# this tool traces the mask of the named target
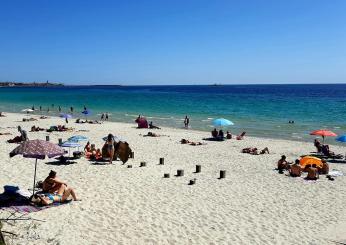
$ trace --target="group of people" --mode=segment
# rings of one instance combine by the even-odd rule
[[[322,165],[320,167],[316,164],[308,164],[303,168],[301,167],[300,160],[296,159],[294,163],[291,163],[286,160],[286,156],[284,155],[283,155],[277,164],[277,168],[280,174],[284,173],[284,171],[288,171],[289,175],[292,177],[300,177],[302,174],[302,172],[307,172],[306,180],[316,180],[318,179],[320,174],[324,174],[327,175],[329,172],[329,166],[326,160],[324,159],[321,160]]]
[[[51,170],[48,176],[43,182],[39,182],[37,187],[42,189],[42,192],[40,192],[36,194],[31,197],[31,201],[36,204],[43,205],[49,205],[53,203],[61,203],[65,202],[69,199],[70,195],[74,201],[75,201],[79,200],[76,195],[74,189],[68,186],[67,183],[61,180],[57,177],[57,173],[55,171]]]
[[[88,159],[95,160],[101,160],[102,158],[102,153],[100,149],[96,149],[95,144],[90,144],[89,140],[84,148],[84,151],[85,155]]]
[[[245,153],[247,153],[252,155],[256,155],[269,154],[269,149],[270,148],[266,147],[263,149],[259,151],[257,148],[248,147],[248,148],[241,149],[243,150],[240,152]]]
[[[108,121],[109,119],[109,114],[107,113],[102,113],[101,116],[101,121]]]
[[[212,134],[213,139],[220,140],[224,140],[225,138],[228,139],[232,139],[232,135],[228,130],[226,133],[226,138],[223,131],[221,128],[218,132],[216,128],[213,128],[215,129],[211,131],[211,136]]]

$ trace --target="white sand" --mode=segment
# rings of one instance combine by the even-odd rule
[[[223,142],[209,142],[202,146],[181,145],[179,141],[183,138],[198,141],[209,135],[205,132],[167,128],[154,131],[168,136],[155,138],[139,136],[150,131],[135,129],[135,124],[107,123],[100,125],[81,124],[69,123],[77,129],[87,129],[91,132],[77,132],[49,133],[43,132],[27,133],[30,139],[43,139],[49,134],[52,142],[58,142],[58,138],[66,139],[73,135],[80,134],[88,136],[98,147],[102,147],[102,138],[110,132],[126,138],[135,153],[135,159],[131,159],[125,166],[118,162],[112,165],[93,165],[84,158],[71,165],[49,165],[50,159],[40,161],[38,165],[38,179],[43,180],[51,169],[56,170],[59,177],[75,188],[82,201],[51,208],[35,213],[29,213],[29,217],[46,221],[17,221],[13,227],[5,223],[4,230],[16,233],[18,237],[12,240],[13,244],[184,244],[333,244],[330,240],[345,239],[345,232],[346,176],[339,177],[334,181],[329,181],[323,176],[316,182],[309,182],[301,178],[293,178],[278,174],[274,169],[279,158],[283,153],[291,161],[314,150],[313,143],[245,137],[244,141],[230,140]],[[32,188],[34,160],[17,156],[11,159],[7,155],[17,145],[4,142],[12,136],[0,136],[0,185],[17,185],[24,189]],[[28,131],[33,124],[42,127],[63,123],[62,119],[53,118],[34,122],[19,122],[24,115],[7,113],[7,117],[0,118],[0,132],[10,132],[16,135],[16,128],[5,128],[20,125]],[[251,146],[261,149],[268,145],[271,154],[255,156],[240,153],[240,149]],[[331,163],[329,168],[341,170],[346,174],[346,164]],[[332,146],[332,150],[338,153],[346,153],[346,147]],[[174,177],[177,169],[185,169],[185,177]],[[227,170],[227,179],[218,180],[220,170]],[[194,174],[196,164],[202,164],[202,173]],[[165,166],[158,166],[160,156],[165,158]],[[189,179],[197,178],[196,185],[188,186]],[[148,166],[144,168],[139,167],[140,161],[146,161]],[[7,217],[8,211],[1,211],[1,218]],[[163,173],[170,173],[171,178],[163,179]],[[127,168],[127,164],[133,164],[133,169]]]

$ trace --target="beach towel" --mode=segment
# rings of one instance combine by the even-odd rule
[[[329,171],[328,175],[332,176],[333,177],[343,176],[344,175],[342,171],[337,170],[333,169],[334,170]]]

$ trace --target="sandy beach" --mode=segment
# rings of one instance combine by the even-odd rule
[[[67,182],[74,188],[82,201],[74,202],[28,214],[28,217],[40,220],[16,221],[13,226],[5,222],[3,230],[15,233],[15,238],[6,237],[9,244],[216,244],[334,244],[333,241],[346,242],[346,176],[341,176],[330,182],[324,175],[318,181],[307,181],[302,178],[294,178],[279,174],[274,170],[281,155],[285,154],[290,162],[315,150],[312,143],[283,140],[258,138],[247,136],[240,141],[234,139],[221,142],[204,141],[206,145],[197,146],[183,145],[178,142],[183,138],[196,141],[209,136],[207,132],[168,128],[156,130],[162,137],[143,137],[150,129],[137,129],[135,124],[107,122],[100,124],[77,124],[70,122],[67,126],[75,128],[75,132],[28,132],[33,124],[47,129],[50,125],[64,124],[64,120],[60,118],[45,119],[32,122],[22,122],[23,114],[5,113],[6,117],[0,117],[0,133],[8,132],[13,134],[0,136],[0,186],[14,185],[24,189],[32,188],[34,169],[34,160],[17,156],[10,159],[8,153],[18,145],[5,142],[18,134],[16,126],[21,125],[28,133],[29,139],[45,139],[48,134],[51,142],[58,142],[59,137],[65,140],[74,135],[86,135],[98,148],[102,147],[103,137],[110,133],[125,138],[135,153],[135,159],[130,159],[124,166],[120,161],[110,165],[94,164],[83,157],[74,164],[66,165],[53,165],[54,159],[47,159],[39,161],[37,173],[38,180],[43,180],[51,170],[57,171],[59,177]],[[239,153],[245,147],[269,148],[271,154],[261,155],[252,155]],[[335,169],[346,173],[346,164],[330,163],[330,170]],[[345,154],[346,147],[332,145],[331,149],[337,153]],[[184,169],[184,177],[175,177],[177,169]],[[218,179],[220,170],[226,170],[226,179]],[[194,173],[196,164],[202,165],[202,173]],[[1,209],[1,218],[6,218],[10,212]],[[158,165],[160,156],[165,158],[165,165]],[[196,178],[196,185],[188,185],[189,180]],[[138,167],[141,161],[148,162],[146,167]],[[170,179],[163,178],[164,173],[170,173]],[[126,168],[130,164],[134,168]]]

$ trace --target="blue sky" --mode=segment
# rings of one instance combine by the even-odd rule
[[[346,82],[346,0],[325,1],[315,0],[265,1],[261,0],[235,1],[174,0],[150,1],[92,1],[2,0],[0,4],[0,81],[59,81],[68,84],[200,84],[221,83],[225,84],[262,83],[335,83]]]

